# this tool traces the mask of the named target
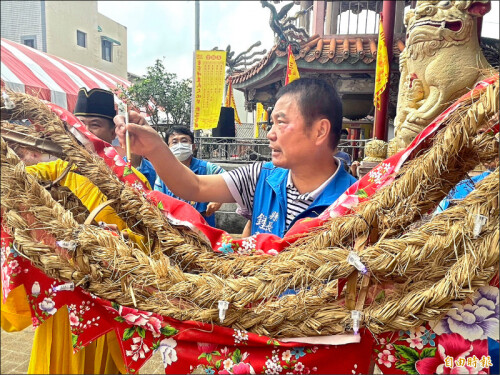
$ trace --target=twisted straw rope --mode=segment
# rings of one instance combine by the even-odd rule
[[[107,198],[116,200],[111,206],[133,230],[153,241],[153,248],[158,240],[162,251],[168,253],[176,249],[181,249],[185,246],[195,246],[211,252],[210,247],[195,233],[182,227],[177,228],[171,225],[158,208],[150,204],[138,191],[126,184],[122,184],[101,158],[91,153],[78,143],[74,136],[70,135],[66,130],[64,123],[39,100],[29,95],[21,93],[9,92],[9,95],[16,107],[11,112],[11,119],[19,119],[30,118],[37,126],[42,134],[48,137],[62,148],[69,161],[73,162],[78,168],[79,172],[86,177],[103,192]],[[171,259],[175,262],[175,256]]]
[[[350,246],[354,237],[368,231],[370,226],[375,224],[383,230],[387,228],[389,223],[398,229],[389,228],[386,237],[396,236],[416,218],[435,206],[435,202],[441,200],[454,185],[464,177],[466,172],[475,166],[479,160],[490,159],[497,155],[497,142],[491,142],[486,149],[489,155],[480,155],[476,150],[484,150],[472,138],[488,119],[498,113],[498,82],[487,87],[486,93],[477,98],[473,95],[445,120],[450,124],[437,136],[436,145],[427,153],[411,162],[399,172],[395,182],[391,186],[376,193],[369,202],[359,206],[355,215],[333,219],[290,247],[288,251],[270,259],[266,256],[240,257],[222,257],[204,246],[179,246],[162,249],[187,271],[196,272],[209,272],[224,277],[230,277],[234,275],[246,276],[265,271],[261,267],[274,268],[276,264],[282,264],[296,258],[298,254],[313,255],[309,249],[329,247],[334,244],[338,246]],[[140,216],[142,206],[126,207],[131,216]],[[157,224],[153,233],[148,233],[150,237],[164,233]],[[106,186],[87,175],[101,190],[106,191]],[[164,219],[157,216],[151,220],[156,224]],[[95,175],[102,176],[103,171],[95,171]],[[45,108],[49,116],[56,116]],[[106,183],[109,178],[102,178]],[[297,279],[302,278],[297,273]],[[85,176],[87,171],[82,171]]]
[[[148,285],[152,285],[154,282],[152,275],[156,274],[157,282],[159,278],[158,270],[151,269],[150,264],[151,260],[147,258],[144,254],[139,251],[134,251],[125,246],[120,246],[112,241],[117,241],[116,237],[111,236],[109,243],[103,243],[98,236],[93,236],[95,230],[90,227],[82,229],[78,239],[82,248],[90,248],[94,249],[92,257],[101,262],[106,259],[110,259],[111,253],[109,249],[117,249],[119,256],[111,268],[118,270],[120,274],[130,272],[137,276],[139,280],[144,280],[145,277],[140,277],[140,271],[146,272],[143,276],[150,275],[151,282]],[[256,332],[262,332],[273,333],[278,337],[284,333],[283,328],[280,328],[279,331],[273,331],[272,327],[276,328],[276,324],[282,324],[290,319],[284,319],[283,316],[294,316],[289,314],[283,315],[272,313],[269,317],[267,313],[258,312],[259,327],[254,328]],[[198,320],[202,320],[206,321],[207,317],[213,318],[217,310],[213,309],[197,311],[194,306],[190,306],[190,310],[188,314],[171,303],[168,310],[171,316],[182,319],[192,318]],[[106,283],[106,285],[93,285],[90,290],[106,298],[116,297],[112,298],[121,302],[119,303],[126,303],[129,299],[120,297],[120,292],[116,292],[117,287],[113,288],[111,283]],[[312,334],[311,330],[318,333],[318,326],[322,327],[321,320],[316,319],[316,315],[311,316],[311,321],[308,320],[302,324],[303,316],[300,315],[299,320],[292,323],[292,326],[300,323],[303,326],[309,324],[307,327],[301,327],[303,334]],[[228,318],[228,325],[235,317],[239,322],[237,326],[245,327],[249,324],[255,323],[255,319],[249,319],[250,315],[247,309],[234,310],[236,311]],[[489,185],[483,183],[478,188],[476,192],[471,194],[463,203],[467,203],[474,198],[477,200],[478,195],[482,200],[486,197],[487,201],[493,202],[494,198],[490,200],[493,189],[491,189],[491,182]],[[309,296],[307,292],[295,297],[289,297],[285,300],[291,301],[291,306],[294,310],[297,305],[297,301],[292,301],[295,299],[302,299],[306,306],[314,306],[314,301],[318,301],[318,296]],[[169,300],[180,296],[184,293],[179,293],[178,287],[179,283],[175,281],[170,290],[158,293],[154,296],[157,298]],[[199,291],[199,287],[204,285],[198,285],[198,283],[202,279],[195,275],[178,274],[177,277],[184,279],[186,284],[192,284],[188,292],[193,297],[193,283],[195,284],[194,289]],[[169,270],[168,264],[162,264],[163,271],[168,273],[162,277],[172,278],[171,269]],[[328,321],[331,321],[331,314],[325,315],[321,308],[324,302],[320,299],[321,303],[316,305],[320,308],[318,314],[328,316]],[[489,187],[490,196],[485,194],[483,186]],[[495,182],[498,178],[498,170],[493,180],[489,177],[486,181],[491,180]],[[223,281],[213,276],[211,282]],[[374,273],[376,273],[369,260],[367,263]],[[149,296],[149,293],[141,293],[140,298]],[[7,167],[3,159],[2,161],[2,168]],[[325,335],[325,329],[328,331],[328,327],[319,332]],[[103,255],[97,257],[97,253],[103,251]],[[210,278],[210,275],[204,275],[203,279]],[[156,312],[165,313],[164,308]],[[244,316],[246,324],[240,322]],[[132,255],[132,259],[124,259],[130,255]],[[191,298],[191,301],[196,302],[197,298]],[[16,229],[15,236],[20,235]],[[466,210],[470,211],[472,207],[467,207]],[[154,311],[159,309],[158,308],[148,309]],[[53,211],[49,210],[46,214],[48,215]],[[311,305],[308,300],[312,298],[312,303]],[[313,308],[308,308],[310,314]],[[334,326],[338,328],[331,327],[338,330],[339,325]],[[3,152],[6,147],[2,144]],[[142,283],[143,286],[147,284],[147,281]],[[44,222],[51,222],[45,218]],[[138,305],[143,307],[143,302]],[[338,252],[332,251],[333,255]],[[64,230],[60,228],[53,230]],[[458,209],[453,208],[447,211]],[[10,217],[7,218],[9,223]],[[212,306],[214,301],[212,298]],[[330,305],[327,309],[331,309]],[[382,320],[377,318],[379,322]],[[114,289],[115,293],[111,292]],[[496,205],[498,209],[498,202]],[[98,232],[100,230],[96,228]],[[186,287],[190,285],[184,285]],[[342,313],[345,315],[345,311]],[[350,273],[350,265],[349,270]]]
[[[483,270],[491,267],[498,258],[498,248],[494,245],[498,238],[498,179],[499,175],[497,170],[489,176],[462,202],[456,206],[448,209],[447,215],[438,215],[430,221],[429,226],[441,227],[448,221],[450,216],[455,216],[455,224],[450,232],[445,235],[421,239],[424,244],[428,240],[432,245],[433,251],[440,253],[447,250],[450,254],[449,263],[456,263],[453,258],[455,245],[459,259],[470,259],[471,253],[476,259],[476,270]],[[280,324],[289,317],[293,325],[299,324],[303,319],[307,320],[306,316],[301,315],[296,322],[294,317],[298,314],[297,307],[302,305],[314,321],[315,304],[320,315],[323,307],[326,311],[336,306],[324,306],[326,298],[315,296],[308,292],[303,292],[296,296],[289,296],[277,302],[264,303],[255,309],[255,317],[252,313],[252,309],[230,310],[230,314],[226,317],[228,325],[237,321],[239,326],[256,332],[262,333],[256,325],[267,328],[267,332],[272,332],[270,328],[276,326],[270,322],[281,316]],[[432,259],[426,263],[426,270],[428,277],[426,283],[445,282],[446,290],[439,294],[442,298],[457,296],[456,290],[462,281],[454,275],[458,275],[465,277],[470,273],[463,271],[469,267],[468,263],[453,264],[452,268],[434,267]],[[386,240],[372,247],[368,247],[360,254],[365,264],[374,275],[384,275],[384,266],[377,263],[381,258],[392,259],[394,255],[390,253],[381,255],[373,260],[364,255],[369,254],[384,247]],[[346,264],[347,251],[343,249],[334,249],[330,252],[336,255],[339,264],[337,270],[332,269],[332,278],[347,276],[353,269]],[[474,213],[491,213],[490,219],[480,238],[473,240],[466,240],[472,236],[472,229],[474,225]],[[428,316],[438,314],[434,310],[442,308],[444,304],[443,299],[430,301],[425,304],[425,312]],[[403,239],[399,244],[401,250],[393,249],[395,256],[400,252],[402,256],[410,257],[418,248],[414,247],[406,248],[406,244]],[[389,324],[392,318],[385,318],[381,315],[385,310],[375,309],[373,313],[366,313],[377,321]],[[490,270],[482,276],[475,277],[483,282],[491,277],[494,270]],[[325,326],[321,333],[329,332],[328,324],[334,320],[330,315],[325,321]],[[325,294],[332,294],[330,288],[334,288],[336,283],[330,283],[325,286]],[[276,309],[282,306],[283,302],[290,309],[280,314]],[[404,236],[408,239],[419,236],[420,232],[411,232]],[[408,315],[418,313],[418,311],[404,311],[410,321],[415,320]],[[412,298],[419,299],[418,293],[422,291],[417,287]],[[415,291],[411,290],[401,294],[404,298],[410,298],[408,293]],[[411,280],[411,274],[403,273]],[[400,308],[410,305],[405,302]],[[415,257],[424,256],[425,251]],[[344,274],[340,275],[341,269],[345,269]],[[392,245],[399,240],[391,240]],[[448,273],[454,277],[444,277]],[[163,310],[156,310],[161,313],[167,312]],[[439,283],[438,288],[445,288]],[[464,212],[470,213],[464,217]],[[343,311],[346,316],[350,313]],[[271,318],[266,312],[272,314]],[[158,295],[164,295],[163,291]],[[477,287],[478,283],[472,284]],[[471,288],[469,292],[475,290]]]
[[[136,250],[112,242],[105,243],[98,229],[96,235],[94,228],[86,228],[85,237],[79,238],[82,249],[95,247],[99,250],[92,253],[92,260],[99,263],[100,268],[104,265],[114,270],[116,275],[130,275],[136,284],[142,282],[142,287],[138,292],[140,296],[139,306],[144,309],[156,311],[159,300],[163,303],[168,314],[181,319],[192,319],[206,321],[216,318],[217,310],[209,307],[214,306],[216,296],[208,294],[206,290],[200,290],[200,278],[195,275],[183,274],[178,268],[168,266],[168,260],[160,258],[156,262]],[[284,299],[293,309],[283,314],[276,313],[275,309],[271,315],[261,313],[264,309],[276,302],[265,302],[250,310],[239,308],[247,304],[243,302],[234,304],[235,310],[230,310],[230,318],[226,323],[239,327],[253,329],[251,325],[260,325],[254,328],[257,333],[273,334],[278,337],[289,332],[295,332],[292,336],[297,336],[297,327],[300,327],[299,332],[306,334],[325,334],[331,331],[321,330],[322,320],[328,317],[325,324],[333,319],[337,322],[332,329],[340,329],[342,321],[345,317],[346,311],[336,311],[335,304],[324,306],[325,301],[309,292],[300,293],[295,297],[289,297]],[[203,275],[208,281],[209,289],[219,288],[226,295],[233,294],[234,298],[248,297],[249,293],[239,288],[255,288],[259,292],[251,295],[245,302],[255,302],[257,297],[262,294],[265,289],[265,282],[275,275],[263,273],[264,275],[259,274],[257,278],[242,278],[243,283],[239,285],[239,280],[223,280],[213,275]],[[103,295],[110,296],[103,298],[114,299],[124,304],[130,304],[130,298],[117,292],[115,279],[101,282],[103,289],[98,285],[91,284],[92,288],[96,288]],[[300,302],[306,303],[301,306],[307,306],[308,313],[312,312],[314,305],[328,309],[328,311],[320,311],[303,322],[303,317],[298,318],[297,314],[291,314]],[[283,284],[279,290],[291,286],[306,286],[306,281],[310,270],[306,272],[305,279],[298,278],[287,283]],[[188,307],[193,310],[186,313],[185,304],[181,306],[177,297],[191,297],[192,292],[197,292],[196,298],[188,298],[192,304]],[[335,286],[336,280],[327,284],[324,289],[324,294],[332,296],[332,291]],[[113,259],[114,249],[119,249],[120,259],[124,259],[121,264],[115,260],[110,264],[106,260]],[[152,298],[146,300],[151,294],[149,287],[155,285],[156,276],[156,285],[162,292],[154,294]],[[442,262],[438,271],[441,272],[453,262]],[[488,152],[477,153],[479,158],[491,157]],[[279,291],[273,294],[265,293],[263,297],[269,298],[278,295]],[[254,311],[258,311],[256,320],[251,318]],[[397,323],[399,324],[412,324],[413,316],[409,323],[405,321]],[[332,253],[344,251],[347,249],[334,249]],[[325,280],[316,280],[322,282],[333,279],[334,275]],[[158,282],[161,277],[168,279],[164,282]],[[293,319],[291,323],[283,317],[289,317]],[[310,282],[314,283],[314,277],[309,277]],[[374,314],[374,321],[380,319]],[[406,268],[404,275],[409,276]],[[434,276],[432,280],[437,280],[438,276]],[[230,290],[238,292],[236,296]],[[367,325],[372,324],[367,318]],[[40,216],[43,218],[49,211]],[[463,253],[457,251],[456,256]],[[499,215],[497,210],[494,217]],[[379,276],[384,277],[383,271]],[[4,168],[4,163],[2,159],[2,168]],[[487,231],[483,237],[487,238]],[[476,142],[475,147],[481,142]],[[353,268],[348,268],[349,273]],[[239,322],[234,322],[235,317]],[[463,228],[459,224],[457,228]],[[378,244],[384,244],[381,240]],[[240,318],[244,318],[243,324]],[[368,265],[372,267],[369,260]],[[492,200],[497,199],[496,195]],[[103,252],[98,256],[98,252]],[[202,281],[201,286],[205,286]],[[280,304],[285,303],[280,300]],[[17,228],[22,227],[18,224]],[[262,267],[259,271],[263,271]],[[315,288],[315,292],[319,289]],[[434,223],[439,228],[438,224]]]

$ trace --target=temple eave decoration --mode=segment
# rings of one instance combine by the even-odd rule
[[[322,37],[315,35],[301,45],[299,53],[295,58],[299,67],[307,68],[299,61],[302,60],[308,63],[317,62],[325,66],[324,69],[328,70],[332,69],[331,64],[339,65],[346,61],[352,65],[360,63],[365,63],[359,66],[353,66],[353,70],[374,70],[374,66],[367,67],[362,65],[369,65],[376,60],[377,44],[378,35],[373,35],[365,35],[359,36],[353,35],[326,37]],[[281,57],[286,57],[286,51],[280,50],[276,44],[264,58],[255,65],[248,69],[242,72],[237,72],[232,75],[233,83],[238,88],[243,88],[243,83],[261,72],[274,58]],[[394,60],[398,59],[399,55],[404,48],[404,35],[397,35],[393,46]]]
[[[320,76],[335,85],[338,79],[344,76],[348,76],[350,80],[374,80],[378,37],[376,34],[370,35],[336,35],[324,36],[314,35],[300,44],[300,48],[294,55],[296,59],[301,76]],[[231,76],[234,88],[244,92],[245,96],[245,105],[248,111],[252,110],[257,102],[271,106],[274,102],[274,96],[284,83],[287,56],[285,51],[279,48],[279,44],[275,44],[261,60],[247,70],[235,72]],[[395,36],[393,47],[393,72],[398,73],[397,65],[399,60],[399,55],[404,48],[404,34]],[[363,89],[355,88],[353,93],[364,96],[369,101],[373,88],[362,84]],[[351,119],[363,118],[367,113],[360,115]]]

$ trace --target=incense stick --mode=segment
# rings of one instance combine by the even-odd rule
[[[131,157],[130,144],[130,140],[129,131],[127,127],[126,134],[126,154],[128,163],[131,163]],[[125,123],[128,124],[128,112],[126,108],[125,117]]]
[[[128,128],[125,135],[126,147],[127,167],[130,168],[131,164],[131,159],[130,142],[130,138]],[[124,116],[125,120],[125,124],[128,124],[129,120],[128,115],[128,111],[127,106],[125,103],[121,102],[118,106],[119,114]]]

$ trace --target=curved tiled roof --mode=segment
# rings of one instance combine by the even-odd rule
[[[318,35],[313,36],[307,41],[301,44],[300,50],[298,55],[294,55],[297,61],[302,59],[308,63],[316,61],[322,64],[332,61],[335,64],[339,64],[345,61],[354,64],[360,61],[366,64],[371,64],[376,58],[378,37],[377,33],[372,35],[350,35],[334,36],[330,38],[323,38]],[[247,70],[242,72],[235,73],[231,76],[233,84],[241,83],[249,79],[257,74],[275,57],[281,57],[286,56],[287,52],[279,50],[276,44],[264,58],[255,65]],[[404,35],[395,35],[393,46],[393,57],[397,58],[405,46],[404,41]]]

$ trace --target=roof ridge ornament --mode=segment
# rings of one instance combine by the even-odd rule
[[[286,19],[285,17],[289,10],[294,6],[294,2],[288,3],[281,8],[279,12],[276,9],[276,7],[266,0],[261,0],[262,7],[266,7],[270,9],[271,13],[270,14],[269,24],[275,35],[277,40],[275,42],[280,50],[286,51],[288,45],[292,45],[292,50],[295,55],[300,51],[300,42],[308,39],[309,37],[305,29],[297,27],[290,22],[300,16],[301,12],[305,13],[303,10],[292,17]]]

